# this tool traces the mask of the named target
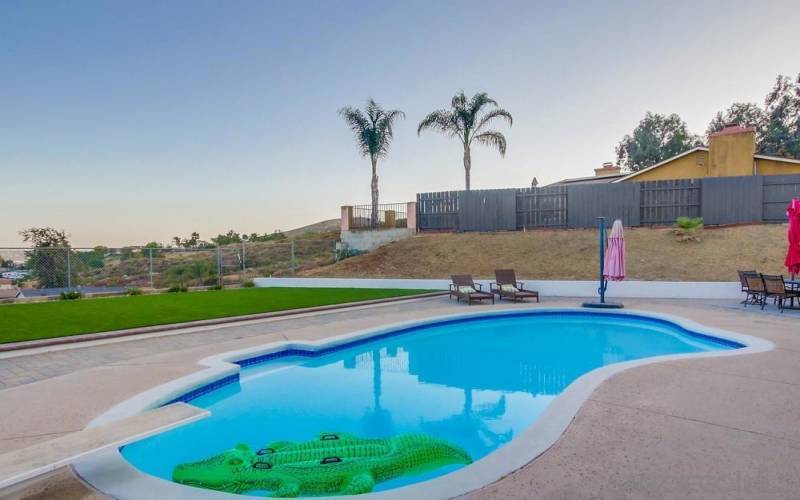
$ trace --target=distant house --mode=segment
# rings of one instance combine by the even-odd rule
[[[561,180],[554,185],[610,183],[702,178],[709,177],[724,177],[758,175],[800,174],[800,160],[756,154],[755,129],[751,127],[729,126],[709,136],[709,145],[696,147],[654,165],[629,174],[621,174],[618,166],[608,163],[595,170],[595,176]]]

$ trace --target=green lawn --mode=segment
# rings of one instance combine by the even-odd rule
[[[59,337],[87,333],[251,314],[418,294],[427,290],[327,288],[251,288],[217,291],[161,294],[19,304],[0,305],[0,343]]]

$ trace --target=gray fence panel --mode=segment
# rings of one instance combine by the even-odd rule
[[[441,192],[421,193],[417,195],[418,228],[422,231],[427,230],[436,230],[453,231],[458,229],[459,207],[459,191],[449,191],[447,192]]]
[[[516,230],[516,189],[500,189],[498,190],[483,190],[463,191],[459,193],[459,231],[491,231]]]
[[[549,187],[517,189],[516,195],[517,229],[542,228],[550,227],[557,228],[567,227],[567,186],[549,186]]]
[[[554,186],[534,188],[423,193],[417,195],[420,230],[437,230],[492,231],[550,227],[595,227],[598,215],[611,219],[622,218],[626,226],[651,225],[672,225],[679,216],[703,217],[707,225],[758,222],[786,222],[786,207],[792,198],[800,197],[800,174],[784,175],[672,180],[592,185]]]
[[[674,224],[676,219],[681,216],[692,217],[700,217],[702,192],[700,180],[680,179],[678,180],[671,180],[651,181],[639,183],[641,188],[640,220],[642,225],[665,225]]]
[[[747,176],[745,177],[706,178],[702,180],[702,194],[701,215],[705,224],[712,225],[758,222],[762,221],[763,201],[762,177]]]
[[[763,176],[763,220],[766,222],[787,222],[786,209],[792,198],[800,198],[800,175],[776,175],[774,176]]]
[[[621,219],[625,226],[640,226],[640,186],[636,183],[617,183],[615,184],[591,185],[582,185],[568,186],[568,226],[572,228],[596,227],[598,217],[603,216],[610,220]]]

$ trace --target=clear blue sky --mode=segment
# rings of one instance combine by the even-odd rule
[[[701,133],[714,113],[735,101],[761,101],[778,73],[796,75],[800,70],[800,1],[678,1],[674,2],[344,1],[51,1],[7,0],[0,4],[0,173],[2,180],[0,245],[19,245],[18,231],[29,226],[54,226],[68,230],[75,245],[141,244],[198,231],[206,238],[231,228],[248,232],[271,232],[338,216],[340,206],[369,200],[369,161],[359,157],[350,133],[335,111],[343,105],[361,105],[370,96],[390,108],[404,109],[408,118],[399,124],[390,157],[379,165],[382,202],[411,201],[416,192],[463,188],[460,144],[433,133],[416,136],[416,124],[429,110],[447,106],[455,91],[486,91],[515,116],[505,160],[489,150],[473,150],[473,188],[526,186],[534,175],[544,184],[564,177],[592,175],[592,169],[613,158],[615,144],[649,111],[680,114],[694,132]]]

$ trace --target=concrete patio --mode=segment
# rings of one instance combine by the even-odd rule
[[[712,359],[662,362],[626,371],[603,383],[584,404],[567,431],[555,445],[536,460],[498,482],[470,494],[470,498],[545,498],[568,499],[599,498],[799,498],[800,486],[800,314],[745,309],[733,301],[627,300],[626,307],[681,316],[706,325],[760,337],[776,343],[776,348],[768,353]],[[29,353],[5,353],[0,358],[0,454],[79,430],[104,410],[148,388],[198,370],[197,361],[212,354],[288,339],[313,340],[389,323],[464,312],[468,307],[440,297],[397,303],[200,328],[75,345],[56,346]],[[8,494],[9,498],[101,498],[105,496],[82,484],[66,469]],[[544,299],[541,307],[576,306],[579,299]],[[536,308],[536,304],[471,306],[470,311],[493,308]]]

